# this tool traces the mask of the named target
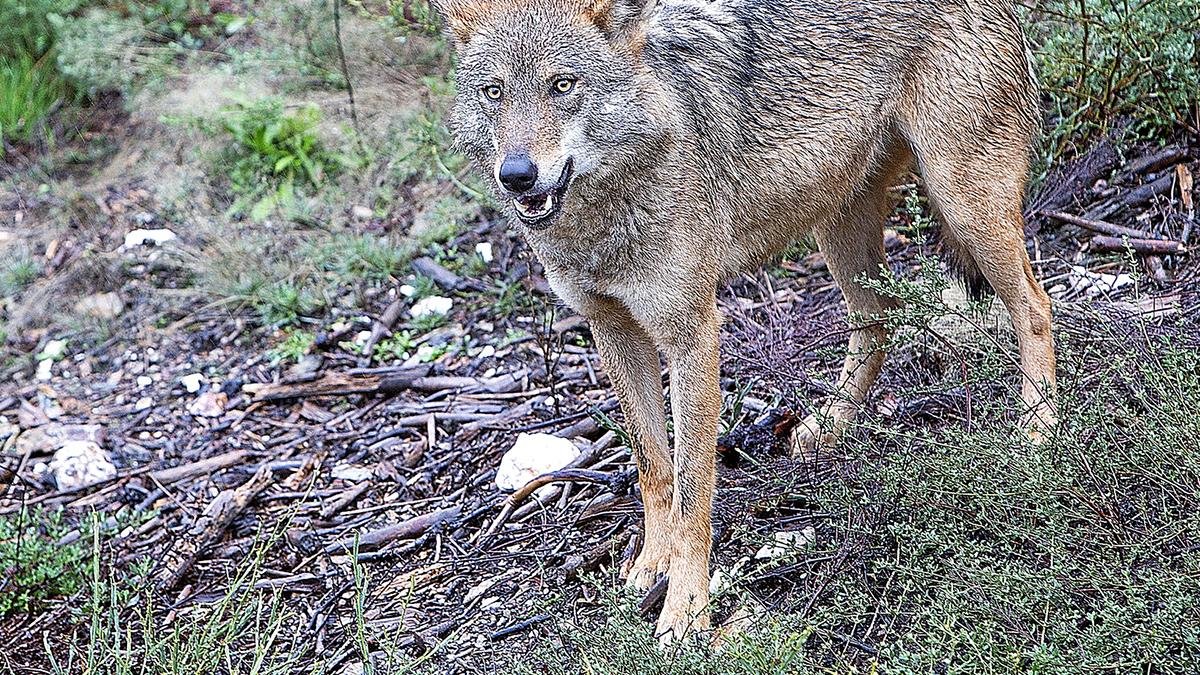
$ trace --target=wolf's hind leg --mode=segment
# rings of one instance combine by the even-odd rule
[[[842,292],[851,316],[852,330],[846,357],[834,395],[820,410],[801,422],[793,432],[791,442],[793,456],[808,456],[817,449],[834,446],[848,423],[853,420],[881,370],[886,354],[883,346],[889,336],[879,317],[886,310],[896,305],[896,301],[860,284],[862,276],[876,277],[886,262],[882,232],[884,219],[891,202],[884,189],[880,188],[871,190],[858,199],[852,211],[840,219],[817,227],[815,233],[818,245],[825,257],[827,266]]]
[[[957,257],[969,259],[992,287],[1009,312],[1017,338],[1020,361],[1022,399],[1025,407],[1022,423],[1035,441],[1042,439],[1045,431],[1055,424],[1056,416],[1053,396],[1056,384],[1050,300],[1034,275],[1024,244],[1024,223],[1021,205],[1026,165],[1018,144],[1007,157],[996,148],[985,157],[982,153],[965,156],[933,151],[921,152],[921,169],[937,212],[943,222],[943,241],[959,250]]]
[[[591,313],[591,327],[606,371],[618,396],[632,440],[644,507],[644,524],[642,548],[629,571],[626,584],[639,590],[648,590],[659,576],[668,573],[673,536],[669,524],[672,491],[672,466],[665,421],[663,387],[659,354],[651,339],[625,308],[610,301],[599,311]]]

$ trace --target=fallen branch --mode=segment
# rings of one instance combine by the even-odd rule
[[[614,473],[577,469],[564,469],[543,474],[534,478],[508,497],[501,512],[489,527],[485,535],[491,535],[503,525],[516,507],[538,489],[552,483],[568,481],[601,484],[613,492],[619,494],[626,492],[632,485],[635,475],[633,471],[625,471]]]
[[[1139,239],[1126,237],[1096,236],[1089,241],[1089,249],[1099,252],[1122,252],[1130,250],[1141,255],[1159,256],[1180,254],[1186,252],[1186,247],[1180,242],[1167,240],[1145,239]]]
[[[1143,185],[1091,210],[1084,214],[1084,217],[1090,220],[1102,220],[1122,209],[1136,206],[1149,201],[1155,197],[1170,192],[1175,176],[1168,174],[1150,183]]]
[[[243,386],[243,391],[253,395],[256,402],[281,400],[297,398],[359,394],[387,394],[407,390],[437,392],[453,390],[464,393],[478,392],[501,393],[519,390],[525,375],[524,371],[491,378],[480,378],[453,376],[429,376],[433,366],[424,364],[416,366],[404,366],[391,368],[361,369],[335,373],[328,373],[321,377],[289,382],[248,384]]]
[[[272,477],[271,467],[264,463],[247,482],[237,488],[222,490],[206,508],[204,512],[189,529],[175,540],[173,548],[167,552],[156,577],[165,590],[173,589],[192,568],[200,553],[219,540],[227,528],[270,482]]]
[[[1062,212],[1040,212],[1040,215],[1062,222],[1084,228],[1100,234],[1118,237],[1128,236],[1132,238],[1152,240],[1156,238],[1149,233],[1144,231],[1103,221],[1085,218]]]
[[[402,296],[391,303],[374,323],[370,334],[362,347],[359,363],[360,367],[368,367],[373,351],[377,343],[386,335],[390,334],[393,328],[401,316],[408,299]]]
[[[467,285],[463,279],[428,257],[420,257],[413,260],[410,264],[414,272],[430,279],[439,286],[447,290],[461,290]]]
[[[458,518],[461,513],[461,506],[454,506],[430,513],[417,516],[404,521],[359,535],[357,539],[359,550],[363,550],[377,548],[397,540],[415,538],[439,525]],[[356,537],[349,537],[338,541],[325,547],[325,552],[330,554],[353,551]]]
[[[1190,154],[1188,148],[1178,147],[1169,147],[1159,151],[1142,157],[1132,161],[1127,165],[1122,176],[1125,180],[1140,174],[1157,171],[1171,165],[1189,159]]]

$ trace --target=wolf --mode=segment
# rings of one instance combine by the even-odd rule
[[[882,368],[888,332],[882,317],[897,304],[869,282],[887,270],[881,229],[892,205],[887,190],[904,170],[918,170],[942,227],[941,239],[954,265],[971,287],[991,287],[1011,314],[1019,348],[1025,423],[1035,437],[1054,425],[1055,366],[1049,299],[1032,272],[1024,241],[1022,203],[1038,121],[1038,96],[1022,32],[1011,0],[433,0],[455,50],[457,91],[449,124],[456,144],[485,175],[503,209],[528,240],[557,296],[586,317],[630,431],[644,509],[643,543],[627,574],[630,586],[644,590],[665,574],[669,583],[655,631],[664,642],[707,628],[715,447],[720,409],[718,288],[724,279],[767,261],[800,237],[813,235],[852,315],[878,319],[855,322],[835,394],[797,427],[791,439],[795,453],[835,444]],[[674,452],[667,431],[660,357],[668,364]]]

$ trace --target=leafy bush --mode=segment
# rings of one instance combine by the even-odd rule
[[[25,251],[19,251],[14,254],[10,253],[8,257],[0,263],[0,295],[7,296],[15,296],[36,280],[41,270],[37,261]]]
[[[58,40],[57,55],[57,69],[80,90],[91,95],[104,91],[114,91],[127,94],[137,79],[151,73],[162,71],[172,58],[172,53],[159,49],[149,49],[142,45],[147,33],[143,21],[97,6],[77,16],[52,16]]]
[[[59,512],[42,511],[30,512],[23,510],[14,515],[0,517],[0,605],[0,616],[33,610],[51,598],[71,595],[79,589],[82,583],[80,568],[87,552],[79,543],[60,545],[56,542],[67,532]]]
[[[56,105],[68,97],[71,91],[54,67],[53,55],[55,36],[52,20],[59,13],[72,11],[80,4],[78,0],[0,0],[0,157],[6,140],[30,141],[35,139],[44,119]]]
[[[12,139],[27,141],[33,140],[46,117],[55,105],[63,101],[70,94],[67,85],[55,71],[27,55],[23,55],[17,58],[0,60],[0,141]],[[4,150],[0,144],[0,155]]]
[[[289,204],[303,186],[317,187],[321,185],[327,173],[337,171],[348,159],[325,148],[314,131],[321,120],[319,108],[310,105],[288,113],[279,99],[268,98],[252,102],[241,102],[224,110],[219,128],[230,137],[231,144],[221,161],[227,167],[232,189],[237,198],[231,210],[236,213],[247,211],[254,220],[262,220],[279,207]]]
[[[1097,138],[1125,124],[1134,137],[1158,137],[1181,125],[1200,132],[1200,110],[1197,106],[1197,93],[1200,89],[1200,4],[1192,0],[1148,0],[1132,3],[1117,0],[1036,0],[1031,10],[1031,33],[1038,47],[1034,52],[1043,90],[1048,94],[1054,119],[1047,140],[1044,160],[1050,161],[1069,151],[1074,143],[1085,147]]]

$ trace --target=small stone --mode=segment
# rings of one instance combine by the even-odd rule
[[[135,404],[135,411],[140,412],[146,410],[153,407],[154,403],[153,399],[147,396],[139,399]]]
[[[125,306],[120,296],[115,292],[107,292],[87,296],[78,301],[75,306],[76,313],[102,320],[111,320],[123,313]]]
[[[136,383],[139,388],[145,388],[151,386],[153,383],[153,379],[148,376],[143,375],[136,378]]]
[[[171,241],[178,239],[177,235],[169,229],[161,228],[159,229],[136,229],[130,232],[125,235],[123,248],[129,249],[145,245],[152,245],[159,246]]]
[[[201,374],[197,373],[193,373],[179,378],[179,381],[188,393],[195,393],[199,391],[203,383],[206,383],[206,378]]]
[[[486,345],[479,350],[478,357],[481,358],[490,358],[494,356],[496,352],[494,345]]]
[[[526,434],[522,433],[502,458],[494,482],[500,490],[514,491],[522,487],[537,476],[563,468],[579,456],[580,451],[570,440],[544,433]]]
[[[59,360],[65,356],[67,344],[67,340],[59,340],[58,339],[48,341],[36,358],[39,360]]]
[[[45,360],[39,361],[36,374],[36,379],[40,381],[49,381],[52,377],[52,371],[54,363],[53,359],[43,359]]]
[[[332,478],[355,482],[360,482],[368,479],[373,475],[373,471],[368,468],[360,466],[348,464],[339,464],[334,466],[331,472]]]
[[[18,454],[40,455],[49,454],[71,441],[87,441],[102,446],[105,441],[104,427],[96,424],[71,424],[51,423],[44,421],[40,426],[29,428],[18,437],[14,449]]]
[[[193,402],[189,404],[187,410],[192,416],[211,418],[219,417],[225,412],[228,401],[228,396],[224,392],[212,390],[209,390],[196,398]]]
[[[406,297],[412,297],[416,293],[416,289],[412,285],[406,284],[402,284],[398,289],[400,293]]]
[[[493,260],[493,250],[491,242],[478,242],[475,247],[475,251],[485,263],[491,263]]]
[[[803,552],[805,548],[815,543],[816,537],[814,528],[810,526],[797,531],[783,531],[774,533],[772,540],[757,551],[754,559],[773,559],[796,555]]]
[[[428,296],[418,301],[410,308],[409,313],[412,318],[416,319],[420,319],[427,316],[435,315],[439,316],[447,314],[451,309],[454,301],[450,298],[442,296]]]
[[[368,207],[360,205],[356,205],[351,208],[352,217],[356,220],[363,221],[369,220],[374,216],[374,212]]]
[[[60,490],[68,491],[80,488],[110,479],[116,476],[117,470],[101,447],[96,443],[89,441],[69,441],[56,451],[52,460],[47,467],[53,474],[55,483]]]
[[[2,444],[11,437],[15,436],[20,432],[20,428],[16,424],[12,423],[4,416],[0,416],[0,444]]]

